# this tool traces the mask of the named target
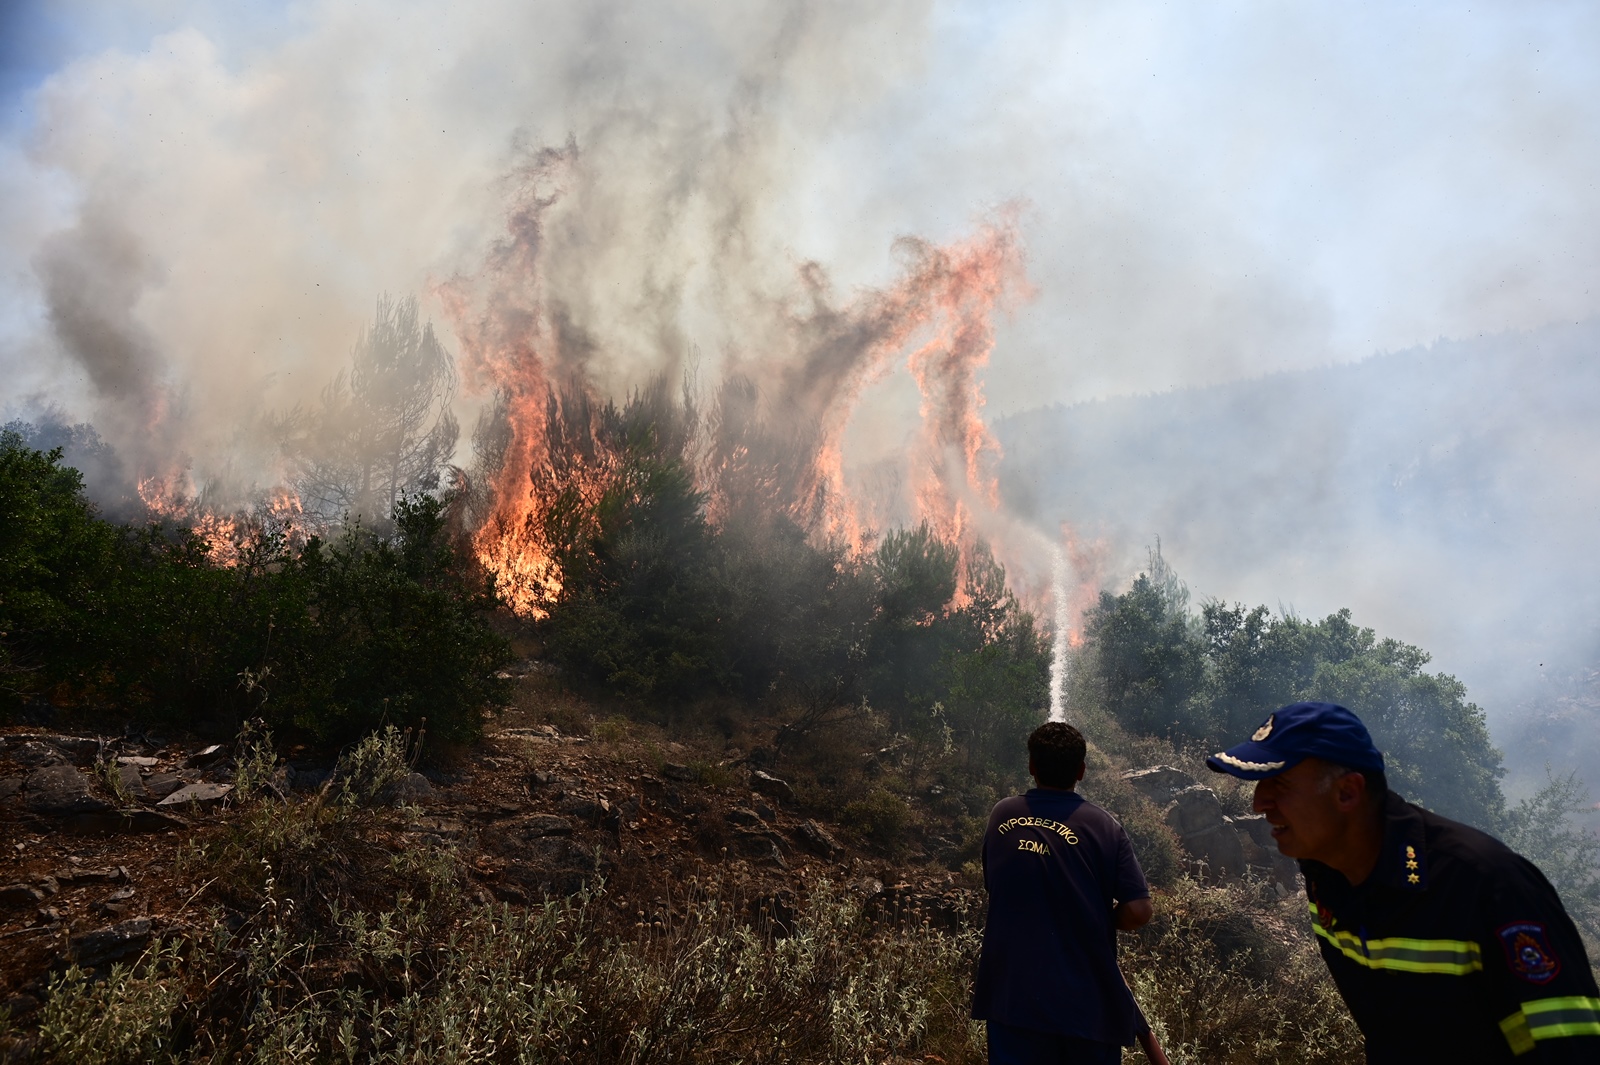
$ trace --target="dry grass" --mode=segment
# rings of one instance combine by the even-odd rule
[[[1355,1065],[1365,1060],[1362,1040],[1310,940],[1302,897],[1295,895],[1279,903],[1265,885],[1206,887],[1184,878],[1156,896],[1157,917],[1137,935],[1124,938],[1122,968],[1174,1065],[1225,1065],[1287,1060],[1310,1065]]]
[[[977,944],[976,933],[947,934],[924,927],[885,929],[867,922],[856,899],[825,884],[816,890],[787,933],[743,919],[744,902],[724,883],[694,885],[672,924],[641,927],[626,935],[603,934],[596,923],[606,912],[599,896],[582,895],[523,912],[503,907],[474,910],[441,942],[422,902],[409,900],[384,914],[341,913],[334,934],[321,940],[296,934],[286,898],[271,894],[246,928],[231,933],[219,925],[181,945],[170,944],[98,981],[75,968],[55,979],[29,1057],[79,1063],[260,1061],[671,1063],[675,1062],[881,1062],[934,1053],[945,1062],[981,1061],[976,1031],[967,1019],[967,977]]]

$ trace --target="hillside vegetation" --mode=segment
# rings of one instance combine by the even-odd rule
[[[302,543],[267,528],[236,565],[218,565],[193,531],[109,525],[84,502],[76,473],[11,436],[0,445],[0,589],[0,676],[11,717],[0,776],[18,769],[22,797],[1,800],[21,898],[60,892],[12,921],[8,1044],[19,1059],[84,1062],[278,1060],[673,1062],[981,1061],[981,1032],[965,1018],[983,902],[976,858],[989,805],[1025,784],[1023,738],[1045,715],[1048,661],[1043,641],[986,549],[960,551],[925,527],[890,533],[865,557],[814,541],[771,512],[711,516],[686,475],[682,443],[647,396],[595,419],[627,455],[597,492],[573,500],[542,533],[564,560],[564,595],[538,623],[497,612],[447,519],[452,509],[426,495],[397,505],[392,536],[352,530]],[[1157,892],[1158,920],[1123,943],[1125,971],[1176,1062],[1360,1061],[1359,1042],[1308,941],[1303,904],[1266,881],[1216,883],[1121,772],[1156,763],[1187,768],[1292,697],[1337,698],[1367,715],[1406,792],[1538,849],[1575,911],[1594,914],[1595,844],[1563,820],[1572,785],[1556,781],[1534,802],[1508,807],[1499,791],[1500,759],[1459,682],[1423,671],[1427,655],[1335,616],[1318,623],[1210,603],[1197,614],[1158,554],[1129,592],[1102,596],[1072,666],[1071,713],[1094,742],[1085,792],[1125,821]],[[65,836],[66,825],[131,819],[145,781],[191,763],[228,795],[221,805],[185,808],[166,836]],[[65,821],[33,800],[35,773],[79,783],[101,821]],[[113,957],[88,950],[109,914],[144,921],[137,950]],[[72,868],[126,868],[137,890],[106,902]],[[1215,781],[1224,809],[1245,813],[1249,795],[1229,778]],[[194,754],[204,730],[233,736],[226,752]],[[61,732],[99,732],[99,747],[63,740]],[[74,773],[71,751],[98,751]]]

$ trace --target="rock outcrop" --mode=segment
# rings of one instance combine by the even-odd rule
[[[1178,838],[1180,845],[1193,862],[1193,871],[1203,879],[1230,881],[1250,875],[1269,878],[1289,889],[1298,888],[1298,869],[1294,862],[1280,855],[1262,815],[1227,816],[1215,792],[1175,766],[1159,765],[1125,772],[1122,779],[1162,811],[1164,821]]]

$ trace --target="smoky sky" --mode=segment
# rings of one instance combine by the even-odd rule
[[[1600,311],[1600,10],[1588,3],[1167,5],[1151,3],[482,2],[57,2],[7,4],[0,61],[0,403],[9,415],[49,408],[94,423],[122,454],[155,447],[188,455],[197,477],[271,483],[272,450],[254,428],[263,412],[310,402],[345,363],[378,295],[417,295],[442,328],[441,292],[482,271],[530,159],[543,149],[576,148],[544,227],[543,302],[599,387],[617,394],[666,368],[704,374],[787,350],[782,328],[820,268],[837,301],[899,277],[896,240],[957,241],[1002,211],[1016,219],[1033,294],[1002,319],[982,385],[991,415],[1308,370],[1428,343],[1584,321]],[[906,445],[918,400],[903,371],[879,384],[849,430],[863,464]],[[463,425],[487,396],[462,391]],[[1588,455],[1568,450],[1548,460],[1577,467]]]

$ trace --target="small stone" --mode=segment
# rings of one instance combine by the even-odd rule
[[[825,858],[830,859],[842,852],[843,848],[829,832],[815,821],[808,820],[796,827],[794,833],[803,847]]]
[[[412,772],[390,787],[388,797],[392,802],[418,803],[432,798],[434,794],[433,786],[423,774]]]
[[[0,802],[16,797],[21,791],[23,786],[23,776],[12,776],[0,777]]]
[[[123,791],[134,801],[144,801],[148,795],[141,771],[138,766],[128,765],[119,765],[117,769],[118,777]]]
[[[198,782],[181,788],[160,801],[157,807],[181,807],[188,804],[204,807],[209,807],[219,805],[233,789],[233,785],[205,782]]]
[[[779,837],[774,833],[737,828],[733,832],[733,843],[736,850],[745,857],[760,861],[767,861],[787,870],[787,863],[783,855]]]
[[[603,797],[571,796],[560,803],[560,810],[580,820],[596,824],[611,813],[611,804]]]
[[[183,768],[205,769],[223,760],[227,755],[227,748],[223,745],[215,744],[204,748],[190,755],[183,763]]]
[[[0,886],[0,908],[20,908],[36,906],[46,898],[45,892],[31,885],[22,883],[15,883]]]
[[[765,828],[764,820],[753,810],[742,808],[736,808],[726,811],[725,818],[730,824],[752,828]]]
[[[536,814],[523,819],[512,828],[515,833],[525,839],[531,839],[556,836],[567,836],[572,834],[572,825],[568,819],[557,815],[545,814]]]
[[[124,921],[109,927],[70,937],[67,954],[71,961],[87,968],[96,968],[109,963],[125,959],[142,951],[152,938],[154,924],[147,917]]]
[[[95,905],[96,911],[110,916],[124,916],[129,908],[136,891],[131,887],[125,887],[114,892]]]
[[[60,751],[53,745],[35,740],[22,743],[12,753],[12,758],[22,765],[33,768],[65,764],[66,760]]]
[[[154,774],[144,780],[144,789],[150,797],[158,800],[166,797],[183,787],[187,782],[179,776],[168,774]]]
[[[0,1001],[0,1013],[12,1020],[19,1019],[32,1013],[40,1007],[40,1000],[34,996],[26,993],[16,993]]]
[[[79,767],[90,767],[99,759],[104,747],[103,741],[94,737],[78,737],[57,735],[45,737],[46,742],[51,743],[69,760]]]
[[[668,762],[663,764],[660,774],[667,779],[682,782],[693,782],[696,778],[696,774],[690,767],[681,764]]]
[[[756,770],[751,773],[751,789],[773,799],[783,802],[794,802],[793,790],[788,783],[761,770]]]
[[[1158,765],[1141,769],[1127,771],[1122,774],[1122,779],[1152,802],[1163,805],[1179,792],[1197,784],[1195,778],[1183,771],[1168,765]]]
[[[70,883],[113,882],[127,878],[126,869],[120,866],[88,867],[79,866],[74,868],[57,870],[56,878]]]
[[[159,759],[146,756],[120,756],[116,759],[118,766],[131,766],[143,770],[156,768],[159,764]]]
[[[110,804],[91,793],[89,778],[70,765],[61,764],[42,768],[29,775],[25,783],[27,808],[36,813],[51,815],[62,815],[110,810]]]

